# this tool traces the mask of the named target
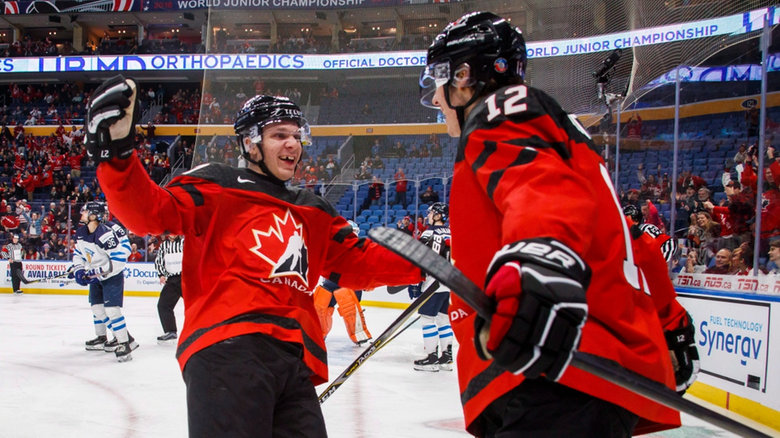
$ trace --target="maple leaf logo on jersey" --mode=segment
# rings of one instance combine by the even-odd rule
[[[303,226],[297,222],[288,208],[283,219],[273,213],[274,224],[265,231],[251,229],[257,245],[249,249],[271,265],[270,278],[288,276],[294,276],[299,278],[308,289],[307,277],[308,273],[308,251],[303,236]]]

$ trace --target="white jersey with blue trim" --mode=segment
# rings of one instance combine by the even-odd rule
[[[131,251],[130,243],[125,229],[116,223],[106,222],[98,225],[94,232],[90,233],[86,225],[80,226],[76,233],[76,242],[73,259],[74,266],[78,269],[99,269],[104,273],[100,278],[105,279],[122,274],[129,255]]]
[[[451,257],[450,230],[449,226],[431,225],[420,236],[420,242],[431,248],[435,252],[449,261]],[[429,287],[433,286],[436,293],[443,292],[449,292],[449,289],[431,276],[426,276],[422,287],[422,291],[427,291]]]

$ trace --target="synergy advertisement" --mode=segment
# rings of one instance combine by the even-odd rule
[[[688,311],[693,319],[696,331],[695,338],[701,361],[701,370],[698,380],[704,383],[760,403],[775,410],[780,409],[780,385],[776,373],[771,373],[769,364],[772,360],[777,361],[780,356],[779,341],[770,328],[779,324],[778,309],[779,301],[771,298],[764,300],[759,296],[741,297],[737,294],[715,296],[704,291],[691,293],[687,289],[679,292],[679,301]]]

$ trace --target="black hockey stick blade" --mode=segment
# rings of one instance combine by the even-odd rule
[[[616,362],[583,352],[574,352],[571,365],[671,409],[691,415],[743,437],[765,438],[769,436],[746,425],[684,398],[664,385],[624,368]],[[489,321],[494,311],[491,301],[481,289],[450,263],[424,245],[405,233],[385,227],[369,229],[369,236],[372,240],[407,260],[438,280],[469,305],[482,317]]]
[[[387,290],[389,294],[395,294],[400,292],[408,288],[408,284],[407,286],[387,286]]]
[[[31,284],[29,283],[34,282],[36,281],[31,281],[27,279],[24,275],[22,271],[18,271],[18,276],[20,281],[25,284]]]
[[[70,274],[67,272],[62,274],[33,280],[26,281],[26,284],[36,283],[41,282],[59,279],[65,277]]]
[[[391,341],[394,337],[394,333],[434,294],[436,289],[432,286],[410,304],[388,327],[385,331],[376,338],[373,343],[364,350],[319,396],[319,402],[322,404],[369,358]]]

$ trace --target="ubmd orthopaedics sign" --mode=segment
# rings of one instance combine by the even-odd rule
[[[180,54],[76,56],[50,57],[0,58],[0,73],[47,73],[70,72],[133,71],[216,70],[331,70],[418,67],[425,65],[426,51],[405,51],[372,53],[315,55],[307,54]],[[528,58],[574,55],[696,39],[724,35],[740,35],[762,27],[764,15],[768,18],[770,26],[780,23],[780,9],[770,8],[719,18],[583,38],[536,42],[529,42],[527,48]]]

